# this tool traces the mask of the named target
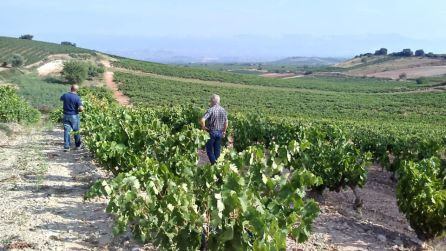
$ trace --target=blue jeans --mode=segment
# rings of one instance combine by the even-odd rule
[[[221,131],[211,131],[209,132],[210,138],[206,144],[206,150],[209,160],[213,166],[214,163],[215,164],[220,155],[222,138],[223,138],[223,132]]]
[[[64,149],[69,149],[70,147],[70,134],[72,129],[75,133],[74,135],[75,143],[76,147],[80,147],[81,143],[81,138],[79,132],[80,124],[80,120],[79,115],[65,115],[63,116],[64,134]]]

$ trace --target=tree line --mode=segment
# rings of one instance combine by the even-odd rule
[[[446,56],[445,55],[435,54],[432,52],[427,53],[422,49],[415,50],[415,52],[413,51],[409,48],[403,49],[404,50],[398,52],[388,53],[388,49],[386,48],[381,48],[372,53],[366,53],[355,56],[355,58],[365,57],[378,56],[385,56],[390,55],[388,56],[403,57],[413,57],[411,56],[420,57],[421,57],[442,58],[440,57],[446,58]]]

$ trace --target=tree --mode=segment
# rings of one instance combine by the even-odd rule
[[[19,39],[32,40],[33,39],[33,35],[29,34],[23,34],[25,35],[21,35],[19,38]]]
[[[382,48],[380,49],[375,51],[375,55],[387,55],[388,51],[386,48]]]
[[[24,60],[23,56],[22,56],[19,54],[14,54],[14,56],[13,54],[9,60],[12,67],[19,67],[23,65],[24,64]]]
[[[76,47],[76,43],[74,43],[67,41],[63,41],[62,40],[61,45],[64,45]]]
[[[413,56],[413,51],[412,53],[411,49],[403,49],[401,53],[401,56],[408,57]]]
[[[68,82],[75,83],[81,83],[87,78],[88,74],[88,65],[82,62],[78,61],[69,61],[65,63],[64,64],[62,74]]]
[[[415,51],[415,56],[420,57],[426,56],[425,55],[425,53],[423,49],[420,49]]]
[[[390,55],[396,56],[403,57],[410,57],[414,55],[411,49],[404,49],[400,52],[395,52]]]

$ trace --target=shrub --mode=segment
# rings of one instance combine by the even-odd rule
[[[22,56],[19,54],[15,54],[11,56],[10,60],[9,60],[11,65],[13,66],[11,67],[19,67],[23,65],[24,64],[24,60],[23,56]]]
[[[361,58],[361,62],[363,63],[367,63],[367,58]]]
[[[88,65],[82,62],[78,61],[69,61],[65,63],[64,64],[62,74],[68,82],[75,83],[81,83],[87,78],[88,74]]]
[[[400,74],[399,77],[400,80],[404,80],[407,79],[407,73],[404,72]]]
[[[7,67],[8,63],[6,62],[2,62],[1,67]]]
[[[428,80],[425,78],[421,77],[417,79],[416,78],[416,83],[419,85],[426,85],[428,84]]]
[[[21,35],[19,38],[19,39],[32,40],[33,39],[33,35],[29,34],[23,34],[25,35]]]
[[[96,77],[97,77],[104,73],[105,69],[103,65],[101,65],[97,66],[93,64],[89,64],[88,67],[88,76],[90,79]]]
[[[18,96],[15,90],[12,87],[4,86],[0,88],[0,122],[9,122],[30,123],[34,123],[38,121],[40,117],[40,113],[35,109],[31,107],[28,103]]]

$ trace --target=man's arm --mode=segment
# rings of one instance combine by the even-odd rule
[[[210,131],[209,130],[206,126],[206,121],[210,116],[211,115],[209,111],[209,109],[200,120],[200,122],[199,120],[202,129],[206,131]]]
[[[200,119],[200,124],[202,129],[206,131],[210,130],[206,127],[205,122],[206,124],[206,120],[204,117]]]
[[[81,99],[79,97],[78,104],[78,110],[79,112],[83,112],[84,110],[83,103]]]
[[[223,136],[227,135],[226,134],[226,133],[228,126],[228,120],[226,119],[223,130]]]

